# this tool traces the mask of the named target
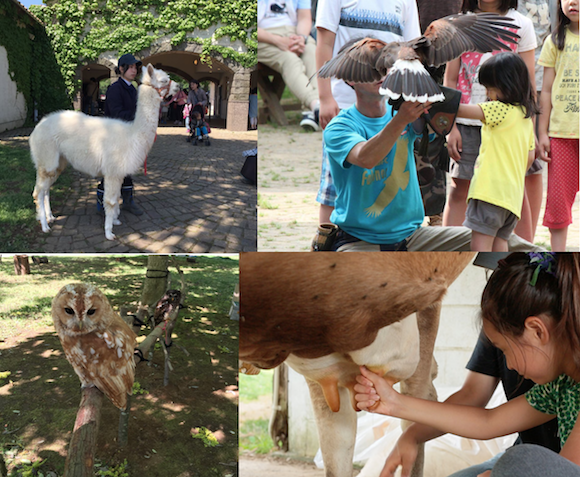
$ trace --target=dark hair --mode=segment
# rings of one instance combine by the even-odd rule
[[[193,83],[195,83],[199,88],[200,84],[199,81],[195,79],[191,79],[189,82],[190,86],[192,82]]]
[[[561,3],[560,1],[558,2],[559,6],[557,16],[557,25],[553,32],[551,33],[552,39],[558,50],[564,50],[566,31],[566,26],[570,23],[570,19],[564,14]]]
[[[523,107],[525,111],[525,117],[527,118],[539,113],[539,108],[536,102],[528,70],[526,64],[518,54],[511,52],[501,52],[486,60],[481,66],[479,72],[479,83],[486,87],[490,87],[498,89],[501,93],[502,97],[500,101],[504,103]]]
[[[535,285],[530,284],[538,264],[530,262],[531,258],[528,253],[512,253],[504,260],[500,260],[498,267],[491,276],[483,292],[481,303],[481,317],[492,324],[500,333],[516,338],[522,335],[525,328],[525,321],[528,317],[544,315],[552,319],[554,324],[554,338],[568,344],[576,367],[580,369],[580,253],[563,253],[555,254],[555,274],[550,273],[545,270],[539,272]]]
[[[464,0],[461,9],[461,13],[476,12],[479,8],[479,0]],[[518,0],[501,0],[499,10],[501,13],[505,13],[510,9],[517,9],[518,4]]]

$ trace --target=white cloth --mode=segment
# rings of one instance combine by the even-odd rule
[[[311,9],[311,0],[258,0],[258,14],[257,19],[258,27],[263,29],[280,27],[281,26],[297,26],[297,9]]]
[[[336,34],[333,55],[334,57],[344,44],[354,38],[363,38],[367,36],[372,36],[386,42],[409,40],[421,35],[416,0],[319,0],[317,8],[316,23],[316,28],[323,28]],[[356,99],[354,91],[344,81],[333,78],[331,81],[333,97],[337,102],[340,109],[345,109],[353,105]]]

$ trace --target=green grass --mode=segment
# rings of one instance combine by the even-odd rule
[[[268,432],[268,418],[261,418],[259,419],[249,420],[240,422],[240,440],[239,445],[241,450],[265,455],[276,448]],[[240,400],[246,403],[258,400],[261,396],[269,396],[272,394],[273,376],[273,370],[263,370],[257,375],[251,376],[240,374],[239,378],[240,384]]]
[[[30,244],[34,243],[40,231],[36,217],[35,207],[32,197],[35,181],[35,170],[28,148],[0,145],[0,187],[0,247],[3,253],[20,252],[31,250]],[[51,189],[50,197],[53,208],[58,208],[67,196],[72,180],[72,174],[69,167],[59,178]]]
[[[240,399],[245,402],[255,401],[262,396],[267,395],[271,395],[272,391],[273,370],[261,370],[259,374],[254,376],[240,374],[239,378],[240,386]]]
[[[265,209],[272,210],[278,209],[278,205],[272,205],[267,198],[258,193],[258,206]]]
[[[225,477],[232,474],[238,455],[237,369],[238,341],[238,323],[229,319],[232,294],[238,279],[238,258],[198,256],[193,264],[180,257],[176,258],[185,276],[188,293],[173,333],[174,343],[184,348],[188,355],[177,346],[171,348],[172,370],[167,388],[163,386],[163,352],[155,350],[151,368],[144,363],[137,364],[136,379],[146,393],[133,395],[129,429],[129,445],[120,451],[116,444],[119,412],[107,399],[103,403],[95,457],[105,467],[116,470],[127,459],[126,473],[130,476],[175,476],[198,475],[198,469],[203,469],[203,477]],[[52,471],[62,477],[65,458],[80,398],[79,380],[65,357],[51,321],[51,299],[64,284],[79,281],[90,281],[104,291],[115,310],[124,305],[134,312],[144,282],[147,262],[147,256],[49,256],[49,264],[31,265],[31,276],[14,276],[12,261],[0,261],[0,372],[10,374],[0,381],[0,421],[3,431],[0,435],[0,448],[11,472],[23,458],[35,463],[43,459],[42,472]],[[208,429],[219,444],[210,448],[191,436],[193,429]],[[172,288],[180,286],[170,262],[173,277]],[[140,336],[148,334],[148,329],[142,328]]]

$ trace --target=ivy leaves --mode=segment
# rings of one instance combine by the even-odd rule
[[[52,43],[70,95],[80,88],[80,80],[75,77],[77,65],[96,60],[101,53],[108,51],[117,51],[121,54],[129,52],[134,53],[150,47],[162,37],[168,37],[172,45],[176,46],[184,42],[202,44],[202,60],[208,61],[212,54],[218,53],[225,58],[230,58],[246,67],[255,66],[257,59],[257,36],[256,23],[257,0],[60,0],[48,6],[33,6],[29,9],[43,21]],[[210,30],[216,28],[210,38],[199,39],[194,32]],[[236,47],[224,46],[224,38],[231,43],[237,42]],[[246,47],[240,49],[240,43]]]

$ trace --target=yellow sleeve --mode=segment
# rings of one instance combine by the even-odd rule
[[[499,101],[492,101],[488,102],[482,103],[479,104],[484,114],[484,120],[483,122],[493,128],[501,123],[505,118],[509,109],[509,106]]]
[[[548,35],[544,42],[538,62],[539,65],[547,67],[554,67],[556,63],[557,49],[552,39],[552,35]]]

